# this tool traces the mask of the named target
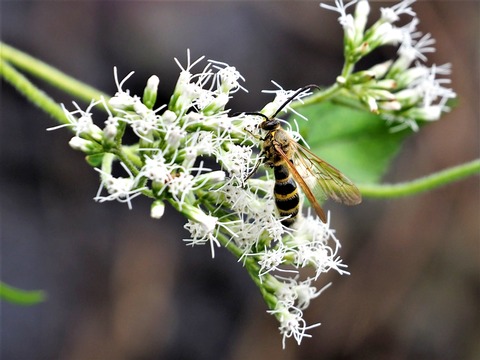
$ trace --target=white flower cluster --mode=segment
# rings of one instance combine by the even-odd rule
[[[308,214],[303,217],[299,215],[293,226],[285,227],[277,213],[273,196],[273,182],[267,173],[259,179],[251,176],[263,159],[254,149],[261,147],[262,138],[258,124],[281,109],[295,112],[284,102],[296,94],[311,96],[306,92],[286,91],[276,84],[278,89],[271,91],[276,97],[260,111],[265,117],[250,113],[230,115],[226,106],[232,94],[245,88],[239,83],[244,80],[236,68],[211,60],[199,73],[193,73],[192,68],[199,64],[203,57],[191,63],[188,51],[186,67],[175,59],[181,70],[180,75],[169,103],[154,109],[160,79],[153,75],[148,81],[142,97],[130,94],[123,86],[133,72],[120,81],[115,68],[116,93],[112,98],[95,101],[84,111],[74,102],[75,111],[65,111],[69,126],[75,134],[69,143],[72,147],[86,153],[88,162],[100,173],[101,185],[94,199],[100,202],[116,200],[131,205],[132,198],[142,195],[152,198],[151,217],[162,218],[166,201],[188,219],[185,227],[191,236],[183,241],[190,245],[209,245],[213,257],[217,246],[224,246],[241,261],[259,288],[272,314],[278,319],[284,347],[286,338],[292,337],[299,343],[308,335],[305,331],[319,324],[308,326],[303,319],[303,312],[322,291],[312,285],[322,274],[332,269],[341,274],[348,274],[338,255],[340,245],[328,223]],[[366,30],[366,21],[370,10],[367,0],[354,0],[344,6],[343,0],[336,0],[336,6],[321,5],[340,13],[340,21],[345,31],[345,66],[335,85],[325,92],[337,98],[346,97],[356,99],[371,111],[380,113],[387,119],[415,129],[417,120],[435,120],[446,107],[446,101],[454,96],[453,91],[442,86],[449,82],[436,76],[449,74],[449,66],[427,67],[419,64],[432,49],[433,41],[429,35],[423,36],[415,31],[418,20],[410,6],[413,0],[405,0],[390,8],[382,9],[380,20]],[[398,59],[377,65],[366,71],[353,72],[354,63],[377,47],[386,44],[399,44]],[[100,106],[108,115],[102,128],[94,123],[92,112],[94,106]],[[397,29],[393,24],[403,15],[414,17],[408,25]],[[134,134],[138,141],[125,143],[124,134]],[[285,126],[294,141],[301,138],[299,133]],[[300,277],[300,270],[307,267],[313,268],[309,276]],[[214,169],[205,166],[207,158],[215,160]],[[347,7],[356,4],[355,14],[346,14]],[[122,165],[113,172],[115,161]]]
[[[320,4],[324,8],[340,13],[339,21],[344,30],[345,54],[344,72],[337,79],[337,83],[345,89],[343,93],[348,98],[357,100],[371,111],[380,114],[386,121],[397,124],[392,130],[401,130],[408,127],[418,131],[418,122],[438,120],[443,112],[450,111],[446,101],[456,97],[455,91],[448,87],[450,79],[443,77],[450,74],[450,64],[429,67],[423,64],[427,59],[426,54],[435,51],[434,45],[435,41],[430,34],[423,34],[416,29],[419,21],[411,6],[416,0],[404,0],[388,8],[381,8],[381,16],[371,27],[366,28],[370,7],[367,0],[354,0],[344,4],[344,0],[335,0],[335,6]],[[353,72],[354,65],[363,57],[384,44],[398,46],[397,59],[376,65],[365,71]],[[394,25],[403,17],[410,17],[410,22],[400,28]],[[347,8],[356,4],[354,14],[347,13]]]
[[[241,261],[259,287],[272,313],[279,320],[284,346],[286,337],[294,337],[299,344],[309,328],[302,318],[302,312],[319,293],[312,283],[328,270],[333,269],[342,274],[346,272],[337,254],[340,246],[328,224],[310,215],[297,220],[295,228],[285,228],[277,214],[273,194],[273,182],[267,175],[263,179],[250,177],[263,159],[254,149],[262,144],[257,124],[265,119],[252,115],[229,115],[225,107],[231,94],[242,88],[239,81],[244,79],[234,67],[210,60],[200,73],[194,74],[191,69],[204,58],[191,63],[188,52],[187,67],[180,66],[181,72],[173,94],[168,105],[154,109],[159,81],[158,77],[152,76],[148,81],[142,98],[123,88],[131,73],[120,82],[115,68],[116,94],[108,100],[103,99],[91,103],[85,111],[75,104],[75,111],[65,113],[75,134],[70,142],[71,146],[86,153],[89,161],[100,174],[101,184],[95,199],[100,202],[116,200],[127,203],[130,208],[132,198],[142,195],[152,198],[151,217],[162,218],[166,201],[189,219],[185,226],[191,237],[183,240],[189,245],[209,245],[213,258],[215,247],[223,245]],[[284,90],[276,84],[279,89],[271,91],[276,98],[264,107],[263,113],[271,115],[295,92]],[[93,123],[92,108],[98,105],[104,108],[108,116],[102,129]],[[126,145],[122,142],[128,128],[138,139],[138,143]],[[297,272],[304,267],[313,267],[314,275],[301,280]],[[206,157],[214,159],[219,166],[216,170],[205,167]],[[112,170],[115,161],[120,162],[124,175],[114,174]],[[295,139],[301,138],[299,134],[287,128]],[[293,279],[278,275],[294,273]]]

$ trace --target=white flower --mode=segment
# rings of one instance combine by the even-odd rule
[[[92,139],[98,142],[101,142],[103,138],[103,132],[98,126],[94,124],[91,111],[93,107],[97,105],[100,102],[92,100],[86,110],[82,110],[76,102],[72,102],[76,109],[76,110],[69,112],[62,103],[61,105],[63,110],[66,116],[69,123],[60,125],[46,129],[49,131],[58,129],[64,127],[71,127],[75,133],[77,137]]]
[[[180,169],[180,166],[173,161],[167,162],[162,151],[158,151],[150,157],[146,156],[145,159],[145,164],[139,173],[138,178],[145,177],[157,183],[164,184],[168,182],[172,177],[175,172]]]
[[[415,59],[419,59],[423,61],[427,61],[426,53],[430,53],[435,52],[435,48],[431,45],[434,45],[436,41],[430,36],[432,35],[428,33],[424,35],[418,40],[412,42],[411,47],[407,47],[405,41],[402,43],[403,47],[400,47],[399,52],[398,50],[400,56],[404,56]],[[418,35],[422,35],[419,32]],[[412,54],[408,54],[409,51]]]
[[[119,82],[117,69],[118,68],[114,67],[114,74],[115,82],[117,86],[117,91],[115,95],[111,99],[110,97],[109,103],[114,109],[119,110],[123,110],[131,108],[138,97],[130,95],[129,90],[125,91],[122,88],[125,83],[134,73],[133,71],[128,74],[121,82]]]
[[[115,200],[123,203],[123,202],[128,204],[129,209],[132,209],[131,200],[140,195],[142,191],[147,189],[144,187],[138,189],[135,179],[131,176],[126,178],[120,177],[117,178],[103,171],[96,169],[101,175],[102,181],[96,196],[95,196],[94,200],[100,202],[111,201]],[[109,195],[105,196],[101,196],[102,188],[105,188]]]
[[[205,155],[212,155],[212,152],[222,145],[222,139],[216,137],[209,131],[199,130],[189,136],[185,143],[185,151],[194,152],[198,154]]]
[[[289,304],[282,304],[282,302],[278,302],[276,310],[267,311],[272,314],[277,318],[280,323],[279,329],[282,336],[282,345],[285,349],[285,342],[287,338],[293,337],[299,346],[304,337],[312,337],[305,332],[310,329],[321,325],[319,323],[308,326],[303,318],[303,314],[301,310],[294,307],[289,306]]]
[[[311,284],[314,280],[310,278],[299,283],[294,287],[294,291],[296,292],[297,296],[297,305],[299,309],[303,310],[309,307],[311,300],[317,297],[333,283],[329,283],[322,288],[323,289],[317,290],[315,286],[311,286]]]
[[[104,121],[105,126],[103,130],[106,140],[114,141],[114,140],[118,133],[118,129],[120,118],[116,116],[113,115],[104,97],[102,95],[101,100],[101,102],[105,110],[108,114],[108,118]]]
[[[423,61],[427,61],[426,53],[430,53],[435,51],[434,45],[436,41],[428,33],[424,35],[420,32],[416,32],[416,27],[419,21],[416,17],[410,23],[400,29],[402,33],[402,39],[401,44],[397,52],[399,56],[391,68],[398,72],[401,72],[407,69],[412,64],[414,60],[418,59]]]
[[[284,304],[288,304],[291,306],[295,306],[301,310],[307,309],[311,301],[311,300],[317,297],[332,284],[328,284],[318,291],[315,286],[310,286],[314,280],[313,278],[308,278],[303,281],[298,281],[299,276],[298,275],[293,278],[286,278],[277,276],[280,285],[276,285],[279,287],[275,290],[275,294],[280,301]]]
[[[393,26],[389,23],[382,23],[376,30],[373,34],[371,40],[372,48],[384,45],[396,45],[400,43],[404,39],[404,35],[403,31],[399,28]]]
[[[214,153],[217,159],[222,165],[223,169],[227,171],[232,182],[238,184],[244,184],[245,181],[255,167],[255,165],[251,162],[253,150],[251,146],[247,146],[230,144],[226,150],[222,148],[214,149]]]
[[[274,207],[272,202],[265,204],[267,205],[265,213],[269,213],[264,218],[264,227],[267,229],[269,237],[273,240],[276,241],[280,240],[285,234],[291,231],[282,224],[282,221],[286,218],[277,218],[275,210],[274,212]]]
[[[388,60],[384,62],[377,64],[373,66],[369,69],[367,71],[372,73],[373,77],[376,79],[381,79],[385,76],[392,66],[393,60]]]
[[[203,245],[210,242],[212,258],[214,257],[214,245],[220,248],[220,244],[214,233],[217,225],[219,225],[218,218],[216,217],[205,214],[201,209],[187,204],[183,207],[182,211],[190,220],[185,224],[184,228],[190,232],[191,238],[183,240],[188,243],[187,244],[192,246],[197,245]]]
[[[165,139],[169,146],[174,149],[178,149],[180,145],[182,140],[187,136],[187,131],[182,127],[175,124],[169,124],[164,127],[165,133]]]
[[[170,109],[176,109],[177,113],[182,114],[186,112],[189,108],[194,107],[206,115],[212,115],[224,110],[225,106],[229,99],[229,94],[241,89],[247,91],[244,87],[240,85],[239,80],[244,80],[243,76],[233,67],[227,65],[227,64],[211,60],[201,73],[196,75],[191,75],[191,70],[203,57],[190,64],[190,53],[188,50],[187,55],[187,65],[185,69],[176,58],[175,60],[182,70],[170,103]],[[216,73],[212,70],[219,70]],[[208,83],[210,86],[206,87]]]
[[[295,93],[299,90],[284,90],[277,82],[271,81],[279,89],[275,90],[263,90],[262,93],[271,93],[275,94],[274,100],[266,105],[261,112],[267,116],[273,116],[284,103]],[[287,104],[283,109],[284,112],[290,112],[306,120],[305,116],[304,116],[296,111]],[[308,90],[299,94],[296,99],[297,101],[301,101],[301,98],[307,96],[311,94]],[[263,121],[265,119],[259,119]]]
[[[167,184],[169,192],[175,200],[179,203],[181,208],[184,203],[185,199],[194,188],[196,185],[196,180],[193,175],[181,172],[175,176],[171,177]]]
[[[255,255],[259,256],[260,260],[259,263],[260,267],[259,276],[261,277],[266,274],[278,270],[283,270],[279,267],[285,260],[286,249],[282,247],[278,247],[280,248],[265,250],[265,251]]]
[[[412,9],[410,5],[414,3],[417,0],[404,0],[391,7],[387,8],[381,8],[381,20],[391,23],[398,21],[400,19],[400,15],[406,14],[415,18],[416,14]]]
[[[392,128],[392,131],[398,131],[409,127],[416,132],[419,128],[416,121],[434,121],[439,119],[442,113],[448,111],[447,100],[457,97],[455,93],[451,88],[445,87],[450,83],[450,79],[438,77],[450,74],[450,64],[439,66],[434,65],[429,68],[418,63],[415,67],[394,75],[401,90],[395,93],[396,100],[402,105],[402,109],[396,113],[385,113],[381,116],[390,122],[400,124]]]
[[[335,6],[330,5],[322,3],[319,5],[323,8],[337,12],[340,14],[340,18],[344,18],[347,14],[346,13],[346,9],[352,5],[353,5],[359,1],[357,0],[353,0],[348,3],[345,5],[343,0],[335,0]]]
[[[198,109],[204,112],[207,107],[215,102],[216,98],[215,94],[213,92],[206,90],[208,91],[203,91],[199,92],[198,98],[196,99],[195,104]],[[227,96],[227,102],[228,100],[228,94]]]
[[[349,273],[343,269],[345,267],[337,255],[340,245],[334,234],[334,230],[329,228],[329,213],[327,223],[324,223],[317,218],[309,214],[305,217],[298,220],[297,227],[291,235],[284,240],[284,246],[285,244],[293,255],[293,264],[298,267],[314,266],[315,272],[315,279],[319,278],[321,274],[333,269],[342,274]]]
[[[335,231],[330,228],[330,212],[327,213],[327,222],[325,223],[317,217],[312,215],[310,208],[307,215],[299,220],[297,225],[294,238],[291,240],[293,245],[297,244],[312,243],[327,243],[330,239],[334,241],[337,246],[340,246],[340,244],[334,235]]]
[[[239,261],[252,253],[252,248],[257,246],[264,233],[263,228],[261,228],[257,222],[248,222],[243,219],[233,226],[232,229],[236,235],[232,240],[235,244],[242,251],[244,255]]]
[[[169,108],[173,108],[177,110],[177,114],[183,114],[191,107],[195,105],[194,100],[201,96],[201,92],[203,91],[202,86],[204,84],[204,80],[209,78],[212,75],[207,66],[204,71],[196,76],[192,75],[191,71],[194,66],[202,60],[203,60],[204,56],[201,57],[194,62],[190,64],[190,51],[187,49],[187,66],[184,68],[179,61],[175,57],[175,61],[180,68],[181,72],[172,97]],[[191,81],[196,79],[196,83]]]
[[[214,64],[213,67],[220,71],[216,75],[217,87],[221,92],[226,93],[232,93],[237,91],[241,89],[248,92],[242,85],[241,87],[239,80],[245,81],[245,78],[238,72],[236,68],[225,63],[209,60],[210,63]]]
[[[197,207],[186,204],[184,212],[189,218],[198,224],[201,225],[201,229],[197,229],[197,235],[201,237],[207,236],[208,234],[212,234],[218,222],[218,218],[206,214],[201,210]]]
[[[414,83],[416,87],[420,88],[424,92],[423,103],[424,106],[428,106],[433,105],[435,101],[439,100],[440,105],[444,106],[447,100],[451,98],[455,98],[456,96],[455,92],[450,88],[445,87],[444,84],[450,84],[451,80],[447,78],[438,78],[438,75],[449,75],[451,70],[451,64],[445,64],[441,66],[433,65],[429,70],[427,76],[416,84]]]
[[[256,196],[247,189],[241,187],[236,184],[229,182],[218,191],[224,195],[224,201],[228,202],[230,208],[235,211],[239,213],[246,213],[250,212],[251,207],[259,206],[259,208],[264,205],[258,200]],[[257,202],[263,205],[255,205]]]
[[[346,13],[346,9],[352,5],[356,4],[359,0],[353,0],[344,5],[344,0],[335,0],[335,6],[330,5],[322,3],[319,5],[323,8],[337,12],[341,15],[338,19],[339,23],[342,25],[347,41],[354,41],[356,37],[356,32],[355,21],[352,15]],[[363,17],[363,10],[362,15]]]
[[[133,102],[132,107],[133,112],[129,111],[120,110],[120,112],[124,114],[122,121],[127,122],[138,137],[148,142],[152,142],[153,132],[162,130],[161,117],[156,113],[162,109],[162,107],[154,111],[150,109],[143,104],[139,98],[135,98]]]

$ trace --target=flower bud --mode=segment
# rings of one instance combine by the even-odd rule
[[[83,152],[87,154],[91,154],[98,153],[102,151],[102,147],[98,144],[90,140],[87,140],[82,138],[78,136],[74,136],[69,142],[69,144],[74,150],[78,150]]]
[[[379,105],[382,110],[394,111],[398,111],[401,110],[402,106],[400,102],[395,100],[391,100],[393,101],[388,101],[380,102]]]
[[[214,171],[207,173],[202,174],[198,176],[198,182],[201,183],[205,182],[212,183],[217,183],[222,182],[225,180],[226,176],[225,172],[221,170],[217,170],[219,171]]]
[[[148,79],[146,87],[145,87],[143,96],[142,101],[148,109],[152,109],[156,102],[158,86],[160,81],[158,77],[155,74]]]
[[[177,114],[174,112],[170,110],[167,110],[162,114],[161,118],[165,124],[171,124],[175,122],[176,119],[177,121]]]
[[[181,209],[179,209],[186,217],[195,222],[201,225],[203,232],[207,234],[213,232],[218,221],[219,218],[205,214],[201,209],[192,205],[186,203],[183,204]]]
[[[370,10],[370,8],[369,4],[367,0],[360,0],[357,4],[355,10],[355,25],[357,36],[360,34],[363,34],[367,21]]]
[[[156,219],[160,219],[164,214],[165,210],[165,206],[164,202],[160,200],[157,200],[152,203],[151,210],[150,214],[152,218]]]
[[[375,87],[376,88],[387,90],[395,90],[397,87],[397,82],[393,79],[384,79],[376,82]]]
[[[393,61],[392,60],[388,60],[384,62],[373,66],[367,71],[369,71],[373,73],[376,79],[379,79],[384,77],[391,66]]]
[[[369,110],[373,113],[378,113],[378,105],[376,100],[373,96],[367,95],[363,96],[361,99],[362,103],[363,102],[368,106]]]
[[[418,108],[414,107],[408,110],[407,115],[408,116],[413,118],[417,120],[430,121],[434,121],[439,119],[441,115],[442,109],[443,108],[439,105],[434,105],[430,106],[427,106]]]
[[[349,75],[348,82],[350,84],[364,84],[371,81],[375,79],[375,74],[372,72],[368,70],[364,71],[360,71],[355,73],[350,76]],[[337,79],[337,83],[339,81],[338,77]]]

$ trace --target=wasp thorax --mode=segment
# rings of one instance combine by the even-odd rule
[[[263,146],[263,152],[265,156],[266,164],[273,167],[281,164],[285,162],[285,156],[290,160],[291,146],[291,142],[292,140],[288,134],[279,126],[276,130],[269,130],[268,134],[265,136]]]

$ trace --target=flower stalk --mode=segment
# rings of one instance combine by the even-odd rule
[[[411,196],[437,188],[466,178],[476,174],[480,173],[480,160],[477,159],[472,161],[453,167],[438,172],[415,180],[403,183],[391,184],[371,185],[367,184],[359,185],[359,188],[363,196],[373,198],[391,198]]]
[[[0,51],[2,60],[31,75],[45,81],[55,87],[66,92],[67,93],[86,102],[90,102],[93,99],[97,100],[102,97],[108,97],[106,94],[80,81],[37,59],[7,44],[0,42]]]

